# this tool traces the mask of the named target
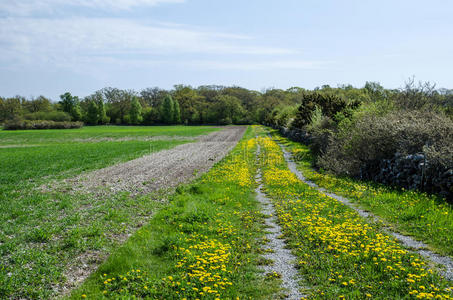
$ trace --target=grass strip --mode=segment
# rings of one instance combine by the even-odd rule
[[[230,154],[194,183],[180,186],[170,200],[170,204],[159,211],[149,223],[136,232],[123,246],[113,253],[85,283],[71,294],[72,299],[88,298],[93,299],[113,298],[127,299],[131,298],[164,299],[269,299],[279,290],[278,278],[260,276],[258,268],[260,261],[260,247],[263,236],[263,216],[259,211],[259,206],[254,197],[256,166],[255,154],[256,144],[253,138],[253,130],[250,126],[243,138]]]
[[[267,193],[274,203],[284,234],[289,246],[298,258],[298,267],[306,285],[312,287],[308,292],[313,299],[363,299],[367,298],[380,299],[453,299],[453,286],[436,273],[420,256],[405,249],[393,238],[381,232],[376,225],[368,223],[353,210],[334,199],[320,193],[315,189],[300,181],[288,168],[279,145],[269,138],[260,138],[258,142],[261,146],[263,166],[263,177]]]
[[[298,167],[307,179],[326,189],[331,192],[344,196],[378,216],[390,226],[401,233],[410,235],[429,245],[431,249],[443,255],[453,256],[453,207],[440,197],[416,191],[412,191],[390,187],[380,184],[356,180],[351,178],[334,176],[324,172],[315,171],[311,166],[312,158],[308,147],[299,143],[293,142],[280,136],[277,132],[273,130],[273,137],[286,145],[298,162]]]

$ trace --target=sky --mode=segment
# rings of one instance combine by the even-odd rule
[[[387,0],[205,0],[0,0],[0,96],[8,97],[16,95],[35,97],[43,95],[58,101],[58,96],[68,91],[82,98],[105,86],[138,90],[156,86],[168,89],[177,83],[195,86],[211,84],[230,86],[234,85],[256,90],[297,86],[311,89],[323,85],[351,84],[360,88],[367,81],[376,81],[388,88],[400,88],[408,78],[436,83],[438,87],[453,88],[452,74],[453,66],[453,1]]]

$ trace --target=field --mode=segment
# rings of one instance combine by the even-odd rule
[[[345,299],[453,299],[453,286],[450,267],[453,220],[451,207],[435,198],[422,194],[338,178],[314,171],[310,166],[310,153],[306,147],[290,142],[264,127],[258,126],[217,128],[173,126],[161,127],[114,127],[104,126],[70,130],[0,132],[1,201],[0,248],[0,298],[15,298],[127,299],[134,298],[165,299],[276,299],[280,298]],[[330,191],[342,195],[382,219],[385,223],[362,217],[355,210],[302,181],[290,170],[281,145],[290,152],[305,177]],[[446,259],[445,266],[435,264],[418,253],[417,249],[409,249],[391,235],[388,229],[414,236]]]
[[[129,227],[138,225],[140,220],[149,215],[160,202],[149,200],[152,195],[139,197],[133,200],[122,192],[102,199],[95,199],[89,194],[73,195],[62,190],[56,190],[44,193],[39,190],[42,185],[56,180],[73,177],[81,173],[137,158],[152,152],[170,148],[193,140],[196,136],[218,130],[210,127],[109,127],[105,126],[70,130],[27,131],[0,132],[0,235],[0,257],[2,267],[0,271],[0,298],[12,295],[19,297],[49,297],[55,287],[62,281],[67,264],[80,254],[90,251],[97,252],[86,259],[98,260],[101,253],[116,243],[111,237],[126,234]]]

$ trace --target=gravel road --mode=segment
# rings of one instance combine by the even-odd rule
[[[272,264],[263,266],[262,269],[267,273],[276,272],[281,275],[282,282],[282,286],[285,290],[286,294],[286,299],[291,300],[297,300],[306,296],[301,293],[299,284],[300,278],[297,270],[295,266],[297,259],[286,246],[285,241],[280,237],[283,233],[278,221],[276,210],[270,199],[263,193],[262,174],[261,169],[259,169],[257,177],[255,178],[258,186],[255,190],[256,194],[256,198],[260,203],[262,207],[261,212],[268,216],[265,220],[265,225],[268,227],[266,237],[269,242],[262,248],[273,250],[263,255],[263,257],[272,261]],[[260,152],[259,146],[257,150],[257,156]]]
[[[75,190],[80,192],[101,193],[127,191],[134,195],[145,194],[158,189],[173,187],[194,178],[210,169],[213,165],[224,157],[237,143],[241,138],[246,129],[246,126],[230,126],[201,137],[196,142],[179,145],[171,149],[157,152],[133,160],[90,172],[71,179],[66,180],[66,183],[71,183]]]

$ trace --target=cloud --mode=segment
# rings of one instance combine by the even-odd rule
[[[314,61],[295,59],[290,60],[272,59],[267,59],[265,60],[258,60],[236,61],[221,61],[215,60],[193,61],[188,63],[189,66],[205,69],[233,70],[245,70],[243,71],[257,70],[294,69],[294,70],[309,69],[321,69],[333,62],[323,61]]]
[[[18,1],[10,0],[2,0],[0,3],[0,14],[5,14],[15,16],[28,16],[34,13],[53,13],[60,8],[69,7],[84,7],[92,9],[113,10],[128,10],[137,7],[155,6],[162,4],[167,4],[182,3],[186,0],[22,0]]]
[[[78,58],[89,57],[112,57],[116,58],[121,57],[125,60],[132,57],[142,57],[144,61],[151,56],[162,55],[202,54],[219,55],[284,55],[298,53],[290,49],[249,44],[254,40],[246,37],[179,26],[152,25],[128,19],[100,18],[39,19],[35,18],[0,18],[0,61],[21,63],[49,63],[57,65],[63,65],[72,62],[76,64]]]

